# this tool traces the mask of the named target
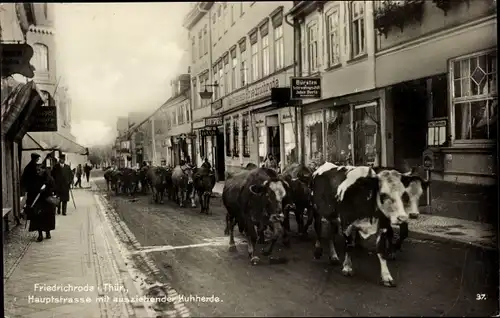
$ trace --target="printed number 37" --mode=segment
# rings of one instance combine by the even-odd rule
[[[485,300],[487,299],[486,294],[476,294],[476,300]]]

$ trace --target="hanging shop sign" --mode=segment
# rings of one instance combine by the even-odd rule
[[[57,131],[57,106],[37,106],[33,111],[33,121],[29,128],[28,127],[28,132],[50,132]]]
[[[321,99],[321,77],[311,77],[313,78],[305,77],[291,77],[291,99]]]
[[[216,127],[212,127],[210,128],[204,129],[200,131],[200,135],[203,137],[216,136],[218,131],[218,128]]]
[[[209,117],[205,118],[205,126],[208,127],[217,127],[223,125],[223,121],[222,117]]]

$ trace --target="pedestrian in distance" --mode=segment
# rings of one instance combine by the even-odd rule
[[[31,156],[31,161],[27,164],[22,173],[20,183],[21,181],[21,190],[23,194],[27,193],[30,189],[33,181],[37,176],[37,164],[40,157],[40,155],[36,153],[32,153]]]
[[[82,188],[81,181],[83,171],[82,169],[82,165],[80,164],[79,163],[76,169],[76,179],[77,179],[75,183],[75,187],[77,187]]]
[[[65,164],[65,156],[66,155],[62,154],[59,159],[59,163],[55,165],[52,171],[52,176],[55,182],[55,189],[56,195],[60,198],[60,202],[57,208],[57,214],[61,214],[66,215],[67,211],[67,203],[70,198],[70,188],[73,181],[73,175],[69,166],[70,165]]]
[[[36,167],[36,176],[32,179],[30,188],[28,192],[28,199],[26,203],[26,212],[27,218],[30,222],[29,228],[29,232],[39,231],[37,241],[40,242],[43,240],[43,231],[46,235],[45,238],[50,240],[51,236],[50,231],[55,230],[55,212],[59,199],[55,197],[55,184],[54,180],[50,174],[48,168],[38,164]]]
[[[92,170],[92,166],[88,163],[86,163],[84,167],[84,171],[87,183],[89,183],[89,179],[91,170]]]
[[[72,172],[71,185],[70,184],[71,188],[74,188],[75,182],[76,168],[74,168],[70,171]]]
[[[206,170],[211,171],[211,164],[209,162],[208,157],[205,157],[204,161],[201,166],[203,168],[208,169]]]

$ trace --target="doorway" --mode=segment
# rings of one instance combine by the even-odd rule
[[[215,168],[217,172],[218,180],[219,181],[224,181],[225,179],[225,150],[224,137],[223,133],[221,133],[219,127],[216,132],[216,136],[215,137],[216,141],[215,152],[216,153],[215,160]]]
[[[398,84],[393,87],[391,92],[394,118],[394,163],[396,168],[407,170],[420,165],[422,153],[426,147],[427,117],[427,96],[426,79],[418,80]]]
[[[274,126],[272,127],[267,127],[268,143],[268,154],[272,154],[276,161],[279,163],[281,159],[280,152],[281,154],[280,147],[280,135],[279,126]]]

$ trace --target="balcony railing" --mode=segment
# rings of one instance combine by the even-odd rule
[[[404,26],[414,22],[421,22],[424,11],[424,0],[413,0],[393,1],[387,0],[380,3],[379,7],[374,10],[374,24],[379,33],[384,35],[387,39],[388,32],[394,27],[398,27],[403,33]]]

